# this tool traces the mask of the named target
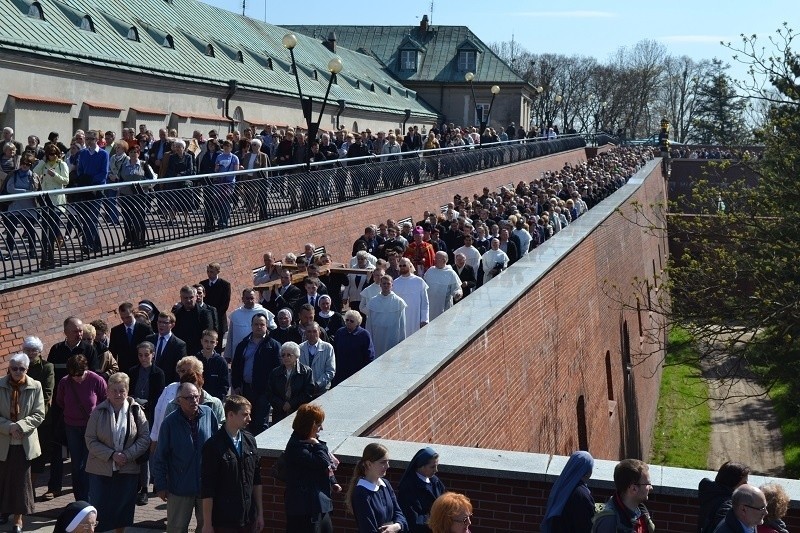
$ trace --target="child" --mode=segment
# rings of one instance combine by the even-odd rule
[[[202,350],[195,355],[203,362],[203,368],[204,390],[224,402],[228,393],[229,385],[229,371],[227,362],[215,349],[218,337],[217,332],[209,329],[202,332],[201,342]]]

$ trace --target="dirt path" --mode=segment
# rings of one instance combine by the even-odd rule
[[[732,358],[716,366],[705,368],[703,373],[709,380],[709,386],[712,430],[708,464],[709,470],[716,470],[726,461],[738,461],[749,465],[754,473],[779,476],[783,475],[784,459],[782,449],[782,437],[777,419],[774,414],[771,401],[764,393],[764,389],[754,380],[752,375],[745,369],[736,373],[738,379],[719,381],[718,376],[728,374],[729,367],[736,361]],[[722,402],[723,398],[734,398]]]

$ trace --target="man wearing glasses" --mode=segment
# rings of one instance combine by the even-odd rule
[[[643,533],[652,533],[656,530],[648,510],[644,503],[647,499],[652,488],[648,465],[642,461],[634,459],[626,459],[617,464],[614,470],[614,483],[616,491],[606,504],[604,510],[595,515],[592,533],[613,533],[620,532]]]
[[[724,519],[715,529],[715,533],[746,533],[755,532],[760,524],[762,525],[767,514],[767,504],[765,496],[761,490],[751,485],[745,484],[740,486],[732,494],[732,507]]]
[[[179,409],[166,416],[160,428],[158,441],[153,460],[154,489],[161,500],[167,502],[167,523],[166,532],[171,533],[187,533],[193,509],[197,520],[197,531],[203,531],[203,518],[201,494],[201,461],[203,445],[218,431],[219,423],[211,408],[200,404],[200,394],[196,386],[190,383],[182,383],[176,392]]]

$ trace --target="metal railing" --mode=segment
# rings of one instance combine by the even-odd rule
[[[585,141],[580,135],[553,140],[527,139],[489,145],[441,149],[329,161],[318,163],[239,171],[230,173],[189,176],[0,196],[0,202],[9,204],[9,209],[1,213],[3,237],[0,241],[0,279],[8,280],[167,242],[252,224],[291,214],[472,172],[479,171],[585,146]],[[66,193],[66,205],[53,205],[52,197]],[[36,207],[19,208],[26,201]]]

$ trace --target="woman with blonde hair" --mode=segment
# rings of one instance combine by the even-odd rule
[[[89,417],[85,435],[88,452],[86,471],[90,476],[89,502],[98,509],[101,522],[99,529],[103,531],[114,529],[118,533],[122,533],[126,527],[133,524],[135,502],[138,491],[140,468],[139,461],[148,450],[150,442],[148,424],[143,409],[133,398],[128,396],[130,379],[127,374],[119,372],[110,376],[108,382],[107,399],[98,405]]]
[[[473,508],[469,499],[465,496],[461,494],[452,492],[446,492],[435,500],[431,509],[428,525],[433,533],[468,533],[471,523]]]
[[[370,443],[365,448],[357,465],[347,493],[346,502],[349,510],[355,517],[359,533],[396,533],[402,531],[410,531],[391,484],[384,477],[389,467],[389,456],[387,447],[377,443]]]
[[[757,526],[757,533],[788,533],[786,523],[782,520],[788,510],[791,499],[785,490],[780,484],[770,483],[761,486],[760,489],[764,494],[767,502],[767,515],[764,519],[763,524]]]

